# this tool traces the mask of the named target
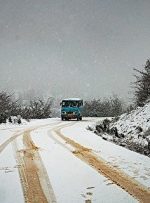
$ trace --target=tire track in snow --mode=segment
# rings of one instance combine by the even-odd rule
[[[47,126],[51,125],[50,126],[57,125],[62,122],[56,122],[58,123],[54,123],[41,125],[34,127],[27,128],[26,130],[17,130],[17,132],[16,132],[8,139],[0,145],[0,153],[6,148],[8,144],[9,144],[18,137],[22,135],[25,131],[32,130],[34,130]]]
[[[13,144],[16,154],[17,162],[18,160],[20,178],[24,194],[25,202],[28,203],[36,202],[39,203],[56,203],[56,199],[51,185],[48,177],[47,172],[43,164],[40,156],[38,152],[38,148],[33,142],[31,138],[30,134],[32,130],[26,130],[23,135],[23,142],[25,147],[26,148],[18,151],[16,141],[14,140]]]
[[[6,148],[8,144],[9,144],[15,139],[19,136],[23,134],[23,132],[17,133],[17,132],[13,134],[12,137],[11,137],[4,142],[0,145],[0,153]]]
[[[135,197],[138,200],[143,203],[149,203],[150,201],[150,190],[138,182],[133,179],[133,178],[126,174],[122,171],[112,166],[102,159],[94,154],[91,149],[85,147],[76,142],[69,138],[64,136],[61,132],[61,128],[62,129],[66,127],[69,127],[68,123],[66,126],[58,127],[57,127],[54,129],[53,130],[56,134],[57,135],[65,141],[65,143],[71,145],[75,150],[71,152],[75,155],[75,156],[86,163],[92,167],[99,173],[103,175],[107,178],[109,179],[117,185],[119,186],[131,195]],[[64,145],[67,149],[67,145],[64,144]]]

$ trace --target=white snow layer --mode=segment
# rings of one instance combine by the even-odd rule
[[[86,130],[87,126],[92,124],[98,119],[87,118],[80,122],[71,121],[69,122],[61,122],[60,119],[54,119],[34,120],[29,123],[15,127],[9,124],[0,126],[0,146],[18,130],[18,129],[22,131],[26,129],[33,128],[37,126],[42,126],[31,132],[33,142],[40,148],[39,152],[46,169],[58,203],[82,203],[90,199],[92,203],[109,202],[115,203],[120,202],[138,202],[122,189],[114,184],[109,184],[111,182],[88,165],[77,158],[72,153],[72,147],[66,147],[66,143],[59,138],[52,130],[55,125],[61,125],[69,123],[73,125],[62,129],[61,132],[65,135],[86,147],[90,148],[99,156],[111,164],[121,169],[134,178],[146,186],[150,188],[150,165],[149,158],[128,150],[124,148],[108,142],[102,139],[90,131]],[[18,203],[24,202],[23,194],[16,162],[13,149],[11,143],[9,143],[0,154],[0,202],[7,203],[13,202]],[[19,149],[23,148],[22,135],[21,135],[15,140]]]

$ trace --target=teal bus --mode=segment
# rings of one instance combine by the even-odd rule
[[[83,100],[79,98],[70,98],[66,99],[63,99],[61,103],[60,102],[61,106],[61,120],[77,119],[78,121],[81,120],[82,120],[82,114],[83,104]]]

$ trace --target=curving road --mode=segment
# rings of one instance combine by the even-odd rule
[[[46,203],[67,202],[67,197],[65,200],[61,199],[62,193],[60,197],[57,191],[57,185],[61,184],[54,180],[58,178],[53,176],[50,167],[46,164],[53,164],[54,157],[51,157],[51,152],[55,151],[59,148],[59,150],[65,150],[66,156],[62,155],[62,160],[66,161],[62,164],[67,163],[67,155],[68,159],[72,159],[72,164],[75,156],[75,162],[79,162],[79,164],[84,165],[85,169],[90,170],[92,169],[92,173],[103,178],[105,177],[113,186],[115,190],[120,190],[115,188],[121,188],[120,193],[122,192],[124,196],[122,197],[125,198],[127,193],[128,195],[126,202],[137,202],[150,203],[150,189],[139,182],[134,178],[128,175],[121,170],[113,166],[101,157],[95,153],[93,148],[90,148],[78,142],[74,139],[64,134],[63,129],[68,128],[72,134],[72,126],[78,126],[79,122],[73,121],[71,122],[61,121],[57,119],[52,122],[47,121],[42,123],[43,124],[38,123],[37,125],[24,126],[20,129],[16,128],[7,139],[2,140],[0,144],[0,153],[1,157],[3,156],[2,152],[4,152],[11,143],[13,151],[9,153],[13,153],[15,157],[19,176],[24,198],[24,202],[30,203],[34,202],[39,203]],[[88,192],[85,194],[81,194],[83,200],[78,200],[72,199],[72,202],[76,202],[78,201],[88,203],[97,202],[101,202],[98,196],[94,201],[91,190],[95,187],[92,186],[87,188]],[[45,162],[44,153],[47,154],[47,163]],[[81,126],[87,122],[87,120],[80,122]],[[111,202],[120,202],[120,199],[113,197],[117,199]],[[66,177],[66,185],[69,181]],[[58,174],[61,169],[57,168]],[[80,176],[80,171],[78,171],[78,175]],[[107,196],[105,202],[108,202]],[[56,154],[53,156],[57,156],[57,152]],[[59,159],[56,160],[58,163]],[[68,165],[70,163],[68,160]],[[103,190],[103,186],[101,189]],[[87,134],[88,137],[88,131]]]

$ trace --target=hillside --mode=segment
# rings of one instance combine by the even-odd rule
[[[113,126],[111,127],[117,127],[119,133],[123,133],[126,136],[134,136],[134,138],[136,138],[140,136],[144,136],[146,132],[147,132],[150,127],[150,102],[143,107],[139,107],[136,109],[132,111],[128,114],[126,113],[120,116],[119,120],[111,125]]]
[[[104,130],[104,121],[100,123],[97,123],[95,128],[95,132],[104,139],[115,143],[119,145],[127,148],[133,151],[135,151],[148,156],[150,157],[150,102],[149,102],[143,107],[139,107],[129,113],[122,114],[116,121],[116,118],[112,119],[107,127],[108,128]]]

